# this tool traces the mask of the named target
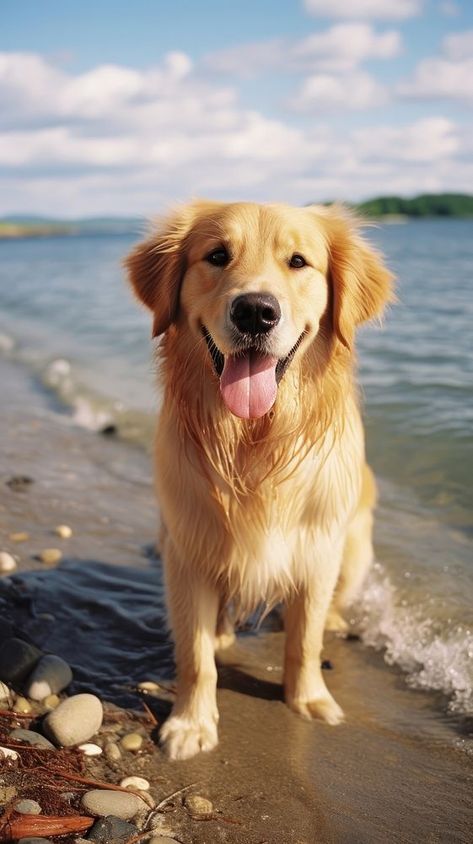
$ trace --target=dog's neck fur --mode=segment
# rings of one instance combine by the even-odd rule
[[[216,484],[228,486],[238,500],[255,494],[262,483],[268,480],[274,485],[289,477],[311,449],[321,447],[329,436],[334,443],[343,432],[346,403],[354,401],[353,357],[338,341],[323,322],[319,333],[303,355],[293,361],[281,381],[274,409],[259,420],[240,420],[226,409],[220,396],[218,380],[214,372],[204,338],[198,343],[187,333],[174,326],[167,332],[161,347],[161,369],[165,385],[164,408],[178,407],[174,417],[181,425],[180,435],[183,448],[194,453],[199,461],[199,470]]]

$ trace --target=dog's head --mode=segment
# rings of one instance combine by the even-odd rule
[[[307,351],[320,333],[322,323],[331,340],[351,348],[357,324],[380,315],[391,294],[391,275],[378,256],[360,237],[356,221],[343,209],[322,207],[294,208],[287,206],[197,201],[175,212],[160,224],[156,232],[135,248],[125,261],[131,282],[139,298],[154,312],[154,336],[164,334],[172,326],[175,331],[185,331],[205,340],[207,361],[219,378],[222,398],[229,410],[240,418],[258,418],[266,414],[275,402],[279,382],[288,367]]]

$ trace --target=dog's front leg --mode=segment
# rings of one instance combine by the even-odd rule
[[[218,743],[217,727],[218,715],[216,700],[216,690],[217,674],[214,655],[215,637],[219,602],[217,593],[201,579],[180,565],[179,557],[171,542],[167,542],[165,560],[167,599],[175,645],[175,655],[177,670],[177,695],[171,714],[161,729],[160,740],[170,758],[175,760],[189,758],[201,751],[212,750]]]
[[[300,589],[297,595],[286,606],[285,617],[286,643],[284,677],[285,699],[290,708],[307,718],[319,718],[333,725],[340,723],[344,718],[344,713],[327,689],[321,670],[320,658],[325,620],[337,579],[339,565],[333,565],[333,557],[331,567],[323,566],[324,570],[314,574]]]

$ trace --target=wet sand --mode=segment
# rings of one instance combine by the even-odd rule
[[[147,757],[143,775],[156,782],[155,795],[158,799],[192,783],[211,800],[219,813],[214,821],[185,821],[179,808],[165,817],[170,829],[183,844],[225,842],[240,844],[378,844],[382,842],[470,842],[473,838],[473,760],[461,746],[466,725],[444,714],[444,701],[434,695],[408,690],[401,673],[387,666],[381,656],[356,641],[327,640],[324,655],[334,666],[327,674],[328,685],[346,712],[348,723],[337,728],[301,720],[282,704],[280,680],[283,637],[274,619],[262,633],[242,635],[219,671],[220,744],[217,750],[184,763],[169,763],[156,745]],[[3,595],[8,597],[8,582],[30,584],[35,600],[11,605],[4,613],[42,646],[70,659],[71,638],[83,613],[79,637],[75,640],[73,666],[79,686],[120,702],[120,671],[125,687],[139,680],[171,677],[170,648],[165,636],[159,564],[148,557],[154,538],[155,513],[148,456],[126,444],[77,429],[48,402],[21,368],[2,360],[0,367],[2,410],[0,421],[0,547],[20,556],[19,574],[3,580]],[[44,547],[62,547],[66,563],[50,571],[32,557]],[[74,536],[65,543],[52,534],[55,524],[71,524]],[[20,492],[5,484],[13,476],[29,476],[34,480]],[[31,539],[17,545],[8,540],[9,533],[27,530]],[[88,581],[96,600],[89,595],[82,604],[76,600]],[[153,700],[152,708],[160,718],[166,705]]]

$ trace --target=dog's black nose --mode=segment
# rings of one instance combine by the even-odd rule
[[[272,294],[253,293],[249,293],[238,296],[233,300],[230,311],[230,318],[239,331],[246,334],[255,335],[269,332],[277,325],[281,317],[281,311],[280,306],[276,298]]]

